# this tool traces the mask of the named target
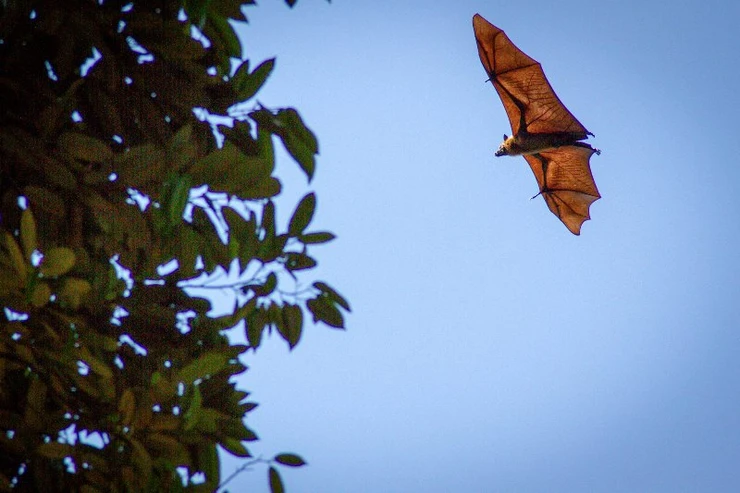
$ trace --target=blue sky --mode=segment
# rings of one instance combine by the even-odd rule
[[[319,197],[314,229],[334,231],[339,239],[317,251],[320,274],[350,299],[353,307],[346,332],[311,326],[294,352],[274,337],[244,361],[251,367],[242,384],[261,405],[247,420],[263,439],[249,449],[267,457],[286,450],[300,453],[311,465],[283,473],[289,492],[539,492],[740,491],[740,197],[740,119],[738,6],[725,1],[635,2],[333,1],[301,0],[293,11],[277,0],[246,9],[251,23],[242,30],[246,53],[254,63],[277,55],[276,69],[257,99],[268,107],[295,106],[320,140],[317,175],[310,187]],[[592,158],[592,170],[603,198],[593,205],[580,237],[572,236],[538,197],[535,179],[523,158],[494,158],[493,153],[509,126],[504,110],[478,59],[470,20],[476,12],[503,29],[516,45],[540,62],[562,101],[596,137],[589,141],[604,152]],[[282,153],[278,167],[288,186],[277,213],[284,223],[306,188],[298,166]],[[267,491],[266,471],[259,467],[231,482],[230,490]],[[226,461],[225,476],[239,464]]]

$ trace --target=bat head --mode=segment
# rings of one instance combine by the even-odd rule
[[[503,141],[496,152],[495,151],[495,156],[498,157],[502,156],[509,155],[508,137],[505,133],[503,136]]]

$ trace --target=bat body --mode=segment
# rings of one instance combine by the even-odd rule
[[[581,141],[593,136],[568,110],[557,97],[545,76],[540,64],[517,48],[502,31],[477,14],[472,19],[480,59],[505,108],[513,133],[511,137],[504,136],[504,140],[496,152],[496,156],[523,155],[536,177],[540,191],[537,195],[542,195],[549,208],[565,225],[572,233],[578,235],[584,221],[590,219],[589,212],[590,205],[600,197],[590,170],[590,156],[600,151]]]

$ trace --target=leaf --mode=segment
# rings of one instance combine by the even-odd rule
[[[260,344],[264,328],[267,322],[267,313],[261,308],[254,308],[245,318],[247,337],[249,344],[252,348],[257,348]]]
[[[284,486],[280,476],[277,470],[272,466],[270,466],[268,475],[270,488],[271,493],[284,493]]]
[[[319,297],[314,299],[310,299],[306,301],[306,305],[313,316],[314,322],[321,321],[332,327],[339,328],[344,328],[344,324],[343,317],[341,313],[332,302],[325,297]]]
[[[74,251],[66,247],[55,247],[46,252],[39,268],[44,277],[55,277],[63,275],[70,271],[74,267],[76,259]]]
[[[296,236],[302,233],[312,220],[315,211],[316,203],[316,195],[312,192],[303,197],[297,206],[290,221],[288,230],[289,234]]]
[[[185,420],[184,429],[187,431],[193,429],[200,419],[200,412],[202,408],[202,395],[198,386],[193,384],[187,411],[186,411],[183,416]]]
[[[14,238],[10,233],[6,232],[5,235],[5,241],[11,263],[21,281],[25,282],[27,274],[27,266],[20,248]]]
[[[223,421],[221,427],[225,435],[239,440],[240,441],[255,441],[259,439],[256,434],[244,424],[243,417],[233,418]]]
[[[305,254],[293,252],[289,252],[284,255],[286,259],[285,264],[287,269],[291,271],[295,271],[309,269],[314,267],[318,264],[313,258]]]
[[[44,282],[39,282],[35,287],[32,294],[31,298],[31,302],[35,307],[40,308],[46,305],[49,301],[52,293],[48,283]]]
[[[216,445],[209,443],[199,447],[198,454],[198,463],[201,469],[206,475],[208,491],[217,491],[220,480],[220,465],[218,451]]]
[[[59,295],[61,301],[73,309],[77,309],[81,305],[82,301],[92,289],[90,284],[87,280],[71,277],[65,278],[65,280]]]
[[[215,33],[223,43],[223,47],[225,51],[221,56],[225,55],[227,63],[229,57],[241,59],[242,55],[241,44],[232,27],[227,18],[220,15],[209,10],[207,12],[208,20],[206,28],[206,34],[212,39]]]
[[[351,311],[350,306],[346,299],[342,296],[335,290],[327,284],[319,281],[314,283],[313,282],[313,286],[320,291],[326,296],[333,301],[343,307],[346,311]]]
[[[164,415],[158,414],[153,416],[151,422],[149,426],[149,430],[154,431],[174,431],[178,429],[182,421],[179,416],[171,415]]]
[[[173,192],[170,197],[169,206],[169,215],[170,225],[175,226],[181,224],[185,208],[189,199],[189,194],[192,187],[192,179],[190,175],[181,175],[176,179]]]
[[[66,132],[61,135],[58,140],[58,145],[74,158],[90,162],[97,163],[107,161],[113,157],[112,150],[108,144],[93,137],[76,132]]]
[[[251,284],[247,287],[252,290],[256,296],[266,296],[270,294],[274,291],[277,286],[277,277],[274,272],[270,272],[267,277],[263,284],[255,283],[257,284]]]
[[[189,21],[201,30],[206,20],[206,14],[211,0],[185,0],[183,3],[183,7],[186,12]]]
[[[168,169],[168,164],[165,158],[165,153],[163,149],[153,144],[144,144],[139,146],[133,147],[126,152],[117,154],[114,158],[113,163],[113,168],[116,172],[121,183],[127,186],[138,187],[146,183],[161,180]]]
[[[244,445],[237,439],[229,437],[225,437],[220,443],[222,447],[232,454],[238,457],[251,457],[251,455]]]
[[[56,219],[64,216],[66,207],[64,200],[59,195],[44,187],[29,185],[23,189],[23,195],[27,197],[33,209],[48,214],[55,216]]]
[[[72,445],[56,442],[49,442],[41,445],[36,449],[36,453],[44,457],[52,459],[62,459],[74,455],[76,449]]]
[[[175,465],[188,466],[191,462],[191,457],[186,447],[176,439],[169,435],[161,433],[149,433],[144,440],[148,448],[158,452],[159,454],[168,459]]]
[[[263,62],[251,73],[242,75],[237,83],[236,91],[242,101],[248,100],[254,96],[264,84],[267,78],[271,73],[274,67],[275,61],[274,57]],[[243,64],[248,70],[248,62]],[[236,72],[235,79],[239,75],[239,71]]]
[[[36,223],[33,215],[30,209],[26,208],[21,214],[20,237],[24,252],[25,252],[25,259],[30,262],[32,254],[38,247],[36,229]]]
[[[326,243],[335,239],[335,234],[328,232],[318,232],[314,233],[310,233],[299,235],[298,239],[305,244],[317,244]]]
[[[286,132],[279,134],[286,148],[291,155],[299,164],[307,176],[309,181],[312,179],[315,168],[315,155],[318,154],[318,144],[315,136],[312,131],[307,128],[300,116],[293,108],[278,111],[277,118],[282,124],[286,128]]]
[[[134,418],[136,405],[136,401],[134,393],[130,388],[126,388],[122,393],[117,406],[118,411],[121,416],[121,424],[128,427],[132,422]]]
[[[139,474],[138,480],[140,484],[148,484],[152,471],[152,458],[147,450],[142,443],[137,440],[132,438],[130,442],[132,449],[132,461]]]
[[[229,365],[229,356],[217,351],[213,351],[203,355],[191,363],[180,370],[177,376],[177,381],[181,381],[187,385],[192,384],[194,381],[207,375],[215,375],[221,371]]]
[[[210,408],[202,408],[198,414],[198,418],[195,427],[198,431],[209,434],[214,434],[218,432],[218,424],[223,415],[217,410]],[[187,423],[186,428],[187,430]]]
[[[249,113],[250,117],[259,123],[261,128],[280,137],[286,149],[298,163],[310,181],[312,179],[315,168],[315,156],[318,152],[318,143],[313,132],[306,127],[299,114],[293,108],[281,109],[275,114],[263,108]]]
[[[105,364],[101,361],[91,356],[86,356],[84,359],[85,363],[89,365],[91,370],[97,375],[105,379],[112,379],[113,375],[112,371],[109,366]]]
[[[291,467],[300,467],[307,464],[300,456],[290,453],[283,453],[275,456],[274,460],[279,463]]]

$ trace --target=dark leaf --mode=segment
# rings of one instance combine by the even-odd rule
[[[296,236],[302,233],[312,220],[315,211],[316,203],[316,198],[314,193],[312,192],[303,197],[297,206],[290,221],[288,230],[289,234]]]
[[[222,45],[226,52],[222,54],[228,63],[229,57],[241,59],[242,57],[241,44],[232,27],[227,18],[210,10],[207,13],[207,23],[205,33],[210,38],[217,36],[219,37]],[[224,66],[225,72],[231,67]]]
[[[278,325],[278,331],[286,342],[288,342],[290,349],[293,349],[298,343],[301,336],[303,321],[303,315],[299,306],[286,303],[282,308],[282,324]]]
[[[342,314],[332,302],[325,297],[321,296],[317,298],[307,300],[306,305],[313,316],[314,322],[321,321],[332,327],[339,328],[344,328],[344,323]]]
[[[280,476],[278,472],[274,467],[270,466],[269,471],[269,479],[270,489],[271,493],[284,493],[284,486]]]
[[[239,74],[239,70],[235,75],[235,79],[239,76],[239,80],[235,80],[236,85],[236,90],[240,100],[244,101],[248,100],[254,96],[264,84],[274,67],[275,59],[274,58],[266,60],[262,63],[251,73],[246,73]],[[248,66],[246,60],[243,64]]]
[[[285,264],[287,268],[291,271],[295,271],[309,269],[315,267],[317,264],[315,260],[311,257],[305,254],[301,253],[292,252],[288,252],[285,256],[286,259]]]
[[[298,239],[305,244],[319,244],[328,242],[335,239],[335,234],[328,232],[318,232],[314,233],[310,233],[299,235]]]
[[[319,281],[312,284],[315,288],[322,292],[323,295],[328,297],[329,299],[343,307],[346,311],[352,311],[349,304],[344,297],[326,283]]]
[[[264,284],[250,284],[248,287],[258,296],[266,296],[273,292],[277,285],[277,277],[274,272],[268,274]]]
[[[262,308],[256,307],[246,316],[245,320],[247,333],[247,339],[251,347],[255,348],[259,347],[264,329],[267,322],[267,314]]]
[[[292,467],[299,467],[305,465],[306,463],[301,457],[295,454],[287,453],[283,453],[275,456],[274,460],[280,464]]]
[[[278,112],[277,119],[286,130],[283,134],[277,134],[281,137],[286,148],[291,155],[299,164],[308,177],[309,181],[312,179],[315,168],[315,155],[318,154],[318,144],[313,132],[306,127],[299,114],[294,109],[290,108]]]

